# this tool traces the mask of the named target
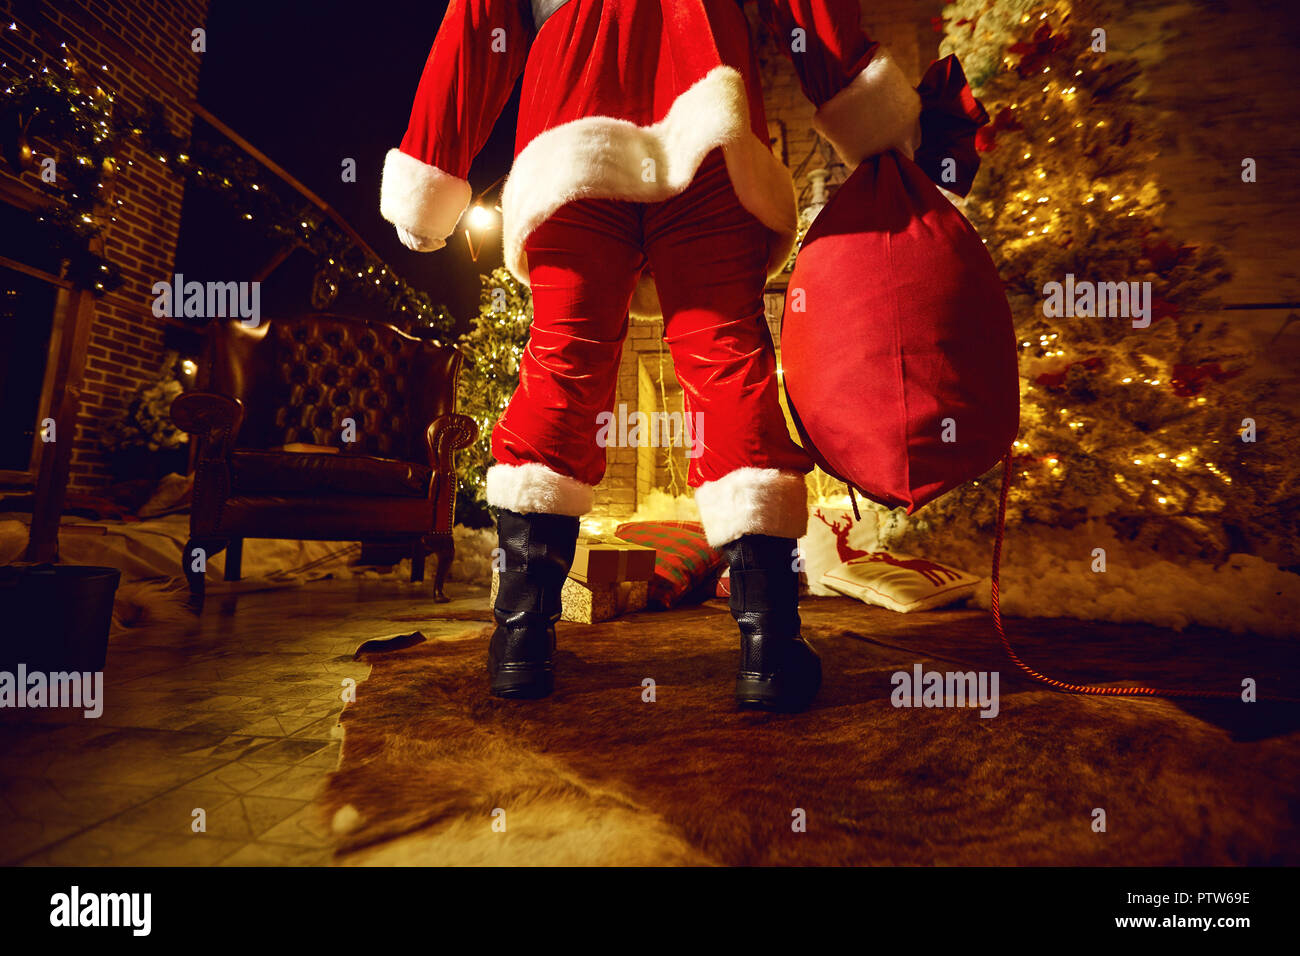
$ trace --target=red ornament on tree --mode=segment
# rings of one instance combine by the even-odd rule
[[[1040,72],[1049,59],[1064,50],[1068,44],[1070,37],[1066,34],[1053,34],[1050,24],[1045,23],[1035,31],[1031,41],[1014,43],[1008,48],[1009,52],[1021,54],[1021,59],[1016,69],[1021,78],[1027,78]]]
[[[1153,322],[1166,317],[1177,319],[1181,316],[1181,310],[1178,305],[1157,295],[1153,295],[1151,305],[1151,316]]]
[[[1023,125],[1018,120],[1013,109],[1005,106],[995,117],[990,125],[983,127],[976,132],[975,145],[976,149],[981,152],[989,152],[996,148],[996,141],[998,133],[1004,131],[1017,131],[1023,129]]]
[[[1162,240],[1154,245],[1142,245],[1142,258],[1150,262],[1153,271],[1161,275],[1165,275],[1188,258],[1195,249],[1191,246],[1185,246],[1175,247],[1166,240]]]
[[[1207,382],[1221,383],[1241,374],[1241,370],[1224,371],[1218,363],[1208,363],[1198,366],[1187,364],[1176,364],[1173,368],[1171,383],[1174,393],[1180,397],[1194,397],[1200,393]]]
[[[1039,374],[1035,379],[1035,383],[1049,389],[1058,389],[1064,386],[1069,370],[1076,365],[1089,371],[1093,371],[1104,367],[1104,359],[1099,355],[1067,364],[1056,372]]]

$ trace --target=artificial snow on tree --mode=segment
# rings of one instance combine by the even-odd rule
[[[1253,551],[1285,564],[1294,562],[1296,479],[1283,450],[1297,431],[1294,415],[1273,398],[1275,385],[1254,372],[1252,348],[1245,331],[1214,315],[1215,291],[1230,277],[1219,250],[1174,236],[1162,225],[1164,194],[1151,169],[1160,149],[1157,123],[1139,98],[1140,69],[1125,52],[1108,48],[1098,25],[1116,22],[1123,8],[1090,0],[1027,3],[986,0],[958,0],[944,8],[942,53],[957,53],[992,120],[977,136],[982,165],[963,210],[989,246],[1012,303],[1020,352],[1021,416],[1008,518],[1011,558],[1019,524],[1074,528],[1093,518],[1105,519],[1134,548],[1220,560],[1237,551]],[[987,546],[996,513],[998,483],[995,471],[928,506],[910,519],[897,512],[882,516],[882,539],[916,551],[916,536],[963,536]]]

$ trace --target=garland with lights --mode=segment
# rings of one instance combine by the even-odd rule
[[[430,337],[449,333],[455,322],[444,307],[435,305],[427,294],[410,286],[383,262],[363,251],[315,206],[301,199],[285,200],[278,190],[264,186],[259,164],[228,145],[188,142],[172,133],[160,102],[148,98],[140,111],[124,106],[96,77],[71,58],[64,58],[62,75],[46,67],[8,85],[0,99],[0,151],[14,173],[42,171],[32,142],[39,140],[70,150],[76,161],[57,163],[58,198],[37,215],[46,245],[67,262],[66,277],[99,296],[122,285],[119,267],[94,250],[122,199],[103,210],[102,196],[109,194],[112,179],[120,172],[121,151],[129,141],[192,186],[221,193],[243,219],[261,224],[267,237],[305,248],[317,266],[311,294],[313,307],[325,308],[340,295],[353,296],[383,308],[414,334]]]
[[[105,228],[98,214],[102,194],[119,170],[116,157],[122,143],[122,129],[111,121],[114,96],[72,61],[64,59],[67,75],[60,78],[46,67],[6,86],[0,104],[0,152],[14,174],[39,170],[41,182],[47,182],[48,171],[31,146],[31,140],[37,138],[70,144],[77,161],[59,164],[51,170],[61,187],[62,202],[53,202],[37,214],[38,240],[65,262],[65,277],[98,295],[120,287],[122,279],[116,264],[93,251]]]
[[[1297,478],[1285,459],[1286,436],[1297,434],[1295,415],[1276,400],[1274,385],[1253,370],[1254,349],[1243,328],[1213,316],[1215,290],[1230,277],[1219,249],[1181,243],[1163,225],[1164,194],[1150,173],[1160,145],[1135,90],[1140,65],[1119,51],[1100,52],[1092,25],[1115,22],[1115,12],[1096,0],[954,0],[935,25],[946,34],[941,52],[958,54],[993,121],[977,138],[983,166],[963,210],[989,246],[1011,298],[1020,347],[1022,406],[1009,519],[1066,527],[1093,517],[1105,517],[1163,551],[1221,554],[1295,537]],[[1128,318],[1053,318],[1044,314],[1045,285],[1071,276],[1097,282],[1150,282],[1150,326],[1135,329]],[[993,473],[927,507],[914,521],[919,531],[969,521],[983,531],[993,526],[997,495]]]

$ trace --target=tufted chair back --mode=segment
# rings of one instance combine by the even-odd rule
[[[236,398],[243,402],[245,418],[237,446],[265,450],[293,442],[337,447],[343,453],[422,462],[426,461],[425,430],[437,416],[454,412],[457,381],[463,358],[456,348],[411,336],[386,323],[329,313],[312,313],[266,320],[252,330],[235,321],[220,322],[213,326],[205,389]],[[343,442],[345,420],[354,421],[356,442]]]

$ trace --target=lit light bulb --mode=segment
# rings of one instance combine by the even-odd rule
[[[468,224],[471,229],[480,230],[489,228],[494,222],[495,218],[491,211],[480,205],[475,205],[470,208]]]

